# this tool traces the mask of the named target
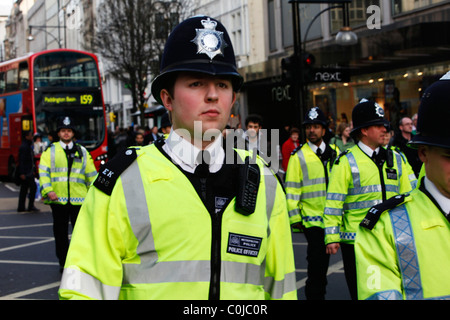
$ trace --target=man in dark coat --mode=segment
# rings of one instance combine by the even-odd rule
[[[33,131],[29,131],[25,133],[24,132],[23,141],[19,149],[19,162],[18,166],[20,181],[20,189],[18,207],[17,212],[31,211],[40,211],[34,206],[34,202],[37,188],[35,180],[35,173],[36,171],[34,159],[33,144]],[[26,197],[29,191],[29,200],[27,210],[25,208]]]

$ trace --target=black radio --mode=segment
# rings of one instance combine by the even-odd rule
[[[249,163],[249,157],[247,157],[244,164],[239,165],[238,188],[238,192],[236,198],[236,211],[244,215],[250,215],[255,211],[257,195],[260,181],[260,171],[258,165]]]

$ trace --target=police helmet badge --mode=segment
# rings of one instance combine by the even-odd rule
[[[196,29],[196,37],[191,41],[197,45],[197,54],[205,54],[212,60],[215,56],[219,54],[223,56],[223,50],[227,45],[223,37],[223,32],[215,30],[217,23],[216,21],[212,21],[208,16],[208,20],[201,20],[201,22],[204,27],[203,29]]]
[[[313,108],[309,111],[308,116],[311,120],[315,120],[319,115],[318,110],[317,112],[318,107],[315,107]]]
[[[66,116],[63,121],[63,123],[65,126],[69,126],[71,123],[70,118]]]
[[[384,117],[384,111],[379,104],[375,102],[374,105],[375,103],[375,112],[380,118]]]

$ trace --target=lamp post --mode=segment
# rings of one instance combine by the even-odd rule
[[[51,33],[47,31],[46,30],[46,29],[50,29],[57,28],[58,30],[60,29],[64,29],[67,27],[63,26],[43,26],[29,25],[28,30],[28,35],[27,39],[28,41],[32,41],[34,40],[34,36],[32,34],[32,28],[40,30],[51,36],[58,44],[58,48],[61,48],[61,41],[59,36],[58,34],[58,38]],[[64,47],[66,47],[66,37],[64,37]],[[47,43],[46,46],[47,48]]]
[[[352,0],[288,0],[292,5],[293,36],[294,40],[294,65],[297,71],[298,72],[294,72],[293,82],[294,100],[299,113],[300,124],[304,117],[307,98],[306,87],[304,81],[304,68],[301,57],[305,51],[306,45],[307,35],[314,21],[323,13],[332,9],[341,7],[343,10],[343,27],[336,37],[336,43],[340,45],[351,45],[357,43],[357,36],[351,30],[349,23],[348,4]],[[330,4],[337,3],[340,5],[330,6],[321,11],[312,19],[307,28],[305,34],[302,46],[300,23],[299,3],[326,3]],[[303,130],[300,130],[300,141],[304,143],[305,139]]]

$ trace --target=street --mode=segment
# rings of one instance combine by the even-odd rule
[[[0,181],[0,300],[58,300],[57,292],[61,275],[59,271],[59,266],[55,254],[54,241],[52,229],[52,217],[50,207],[37,200],[35,204],[41,211],[37,213],[16,213],[19,187],[12,183]],[[331,257],[328,273],[327,300],[349,300],[350,298],[345,281],[340,251],[337,255]],[[306,241],[303,233],[293,233],[293,245],[295,257],[297,286],[299,300],[305,300],[304,289],[306,278]]]

